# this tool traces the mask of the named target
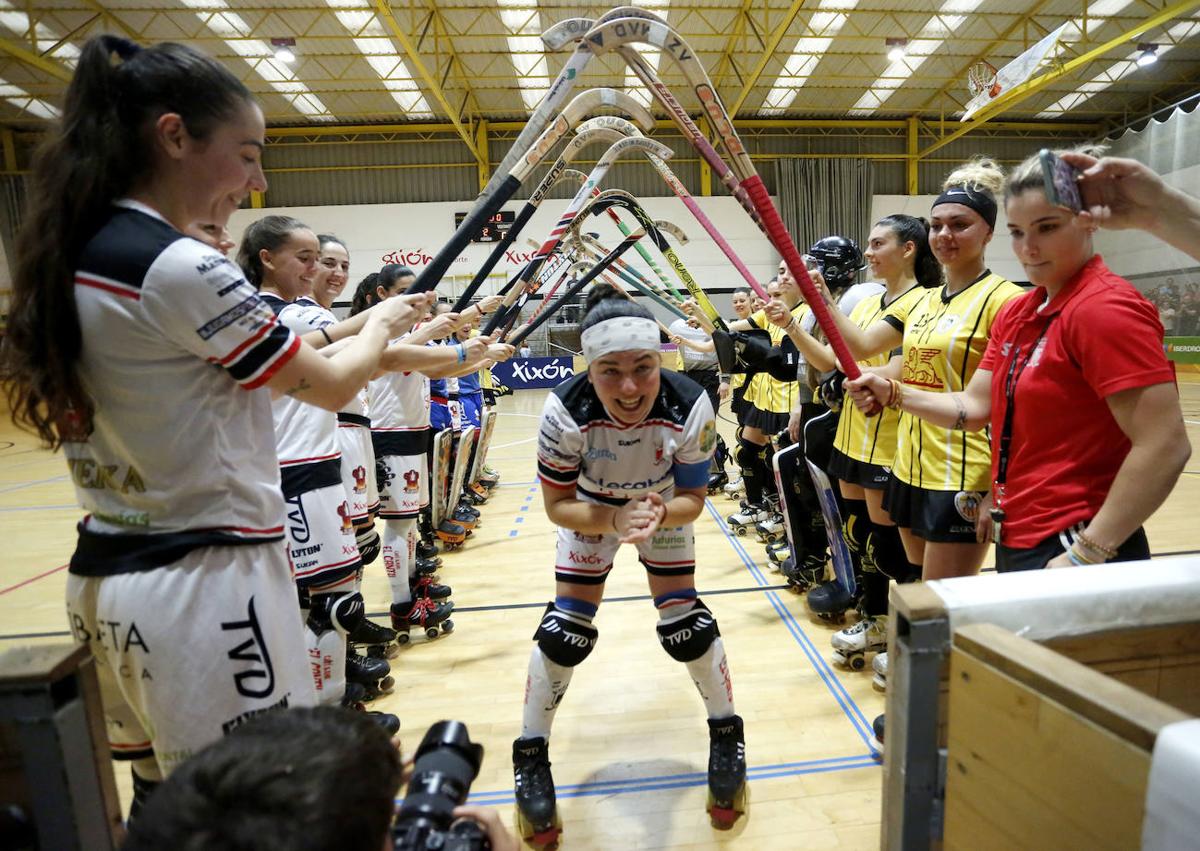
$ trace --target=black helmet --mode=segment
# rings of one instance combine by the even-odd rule
[[[822,238],[813,244],[807,252],[816,262],[830,289],[839,289],[851,283],[858,272],[865,268],[863,254],[853,240],[840,236],[835,235]]]

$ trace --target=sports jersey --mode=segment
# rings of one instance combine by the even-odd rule
[[[854,460],[887,468],[892,465],[896,444],[896,431],[899,415],[896,410],[885,408],[877,415],[867,418],[854,404],[842,404],[834,446],[842,454]],[[865,331],[881,319],[890,306],[908,312],[914,303],[925,296],[925,288],[914,286],[888,303],[885,293],[859,300],[849,314],[851,321]],[[884,366],[896,352],[889,351],[857,362],[861,367]]]
[[[790,413],[796,400],[797,381],[785,382],[776,379],[766,372],[759,372],[748,381],[744,395],[745,401],[762,411],[786,414]],[[769,321],[764,310],[759,310],[746,320],[756,328],[768,331],[772,346],[778,346],[786,336],[784,329]],[[806,303],[802,302],[792,309],[792,314],[798,322],[802,322],[810,311]]]
[[[281,395],[272,400],[275,437],[284,498],[308,491],[340,483],[340,448],[337,441],[337,415],[288,395]],[[281,323],[300,335],[324,326],[327,311],[311,298],[302,297],[292,304],[272,293],[264,292],[260,296],[276,313]]]
[[[94,407],[89,434],[64,434],[64,452],[80,505],[90,514],[79,524],[79,542],[70,564],[71,573],[94,576],[149,569],[170,564],[198,547],[278,541],[283,535],[283,515],[268,393],[242,393],[263,386],[299,350],[300,340],[275,317],[237,267],[217,251],[179,233],[155,211],[137,202],[119,201],[81,253],[75,275],[74,294],[82,336],[78,375]]]
[[[668,496],[676,485],[690,489],[707,485],[709,460],[717,443],[713,408],[702,388],[687,377],[663,368],[659,393],[644,421],[630,427],[616,422],[606,410],[584,372],[556,387],[547,398],[540,423],[538,451],[539,479],[547,486],[572,489],[589,500],[617,505],[652,490]]]
[[[1052,535],[1096,515],[1132,445],[1113,417],[1105,398],[1119,391],[1174,381],[1174,371],[1163,350],[1163,329],[1153,305],[1130,284],[1109,270],[1097,254],[1045,305],[1046,291],[1039,287],[1010,302],[998,317],[980,368],[991,370],[993,476],[1008,402],[1005,387],[1010,370],[1015,377],[1011,442],[1003,502],[1006,517],[1001,530],[1003,545],[1021,548],[1032,547]]]
[[[430,380],[422,372],[387,372],[369,383],[369,403],[373,446],[377,456],[424,454],[427,450],[428,434],[430,422]],[[393,342],[405,342],[403,337]]]
[[[708,352],[696,350],[684,345],[680,345],[677,352],[681,369],[690,370],[715,370],[717,366],[717,356],[715,350]],[[685,319],[679,318],[672,322],[669,326],[670,333],[685,339],[697,342],[707,342],[711,340],[711,336],[700,329],[691,327]]]
[[[944,287],[924,291],[923,298],[891,305],[882,319],[903,332],[903,356],[902,379],[905,385],[936,392],[962,392],[977,368],[988,343],[991,326],[1004,303],[1024,292],[1019,286],[987,271],[979,279],[950,296]],[[990,451],[986,434],[943,428],[903,412],[897,426],[897,446],[891,473],[900,482],[931,491],[987,491],[990,487]]]

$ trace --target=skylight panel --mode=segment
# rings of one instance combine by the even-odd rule
[[[525,108],[532,112],[544,98],[550,87],[549,70],[540,36],[542,27],[536,3],[529,0],[497,0],[501,22],[509,34],[506,40]]]
[[[33,96],[23,88],[0,78],[0,97],[11,105],[36,117],[48,120],[60,118],[61,112],[54,105]]]
[[[817,10],[808,21],[807,31],[813,34],[800,37],[792,53],[774,82],[759,112],[765,115],[777,115],[783,113],[795,99],[799,89],[805,85],[822,57],[849,17],[844,13],[857,7],[857,0],[821,0]]]
[[[632,70],[627,67],[625,72],[624,85],[627,93],[648,108],[652,105],[652,97],[642,82]],[[669,0],[633,0],[633,5],[653,12],[665,21],[669,14]],[[649,66],[657,73],[660,57],[660,51],[645,45],[631,45],[638,51]]]
[[[433,112],[406,64],[397,51],[385,27],[374,13],[360,8],[345,8],[349,6],[361,6],[361,0],[325,0],[342,26],[353,36],[352,40],[355,46],[382,81],[385,88],[407,117],[426,119],[433,118]]]

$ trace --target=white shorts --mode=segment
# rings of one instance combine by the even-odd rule
[[[339,423],[337,434],[339,447],[341,451],[341,465],[342,479],[351,514],[351,521],[356,525],[364,525],[379,508],[379,497],[376,482],[375,459],[370,430],[362,426],[351,423]]]
[[[200,548],[167,567],[103,577],[68,576],[66,602],[68,618],[75,641],[89,645],[96,660],[110,746],[117,759],[155,758],[166,775],[193,753],[259,714],[273,708],[315,705],[297,596],[282,543],[273,544]]]
[[[378,483],[380,502],[379,517],[385,519],[403,519],[417,516],[429,503],[429,486],[425,454],[400,456],[390,455],[377,458]]]
[[[558,527],[555,568],[557,582],[596,585],[603,584],[612,567],[614,557],[620,545],[619,535],[614,532],[601,535],[589,535]],[[693,575],[695,570],[694,536],[692,524],[686,526],[660,529],[648,540],[637,545],[639,559],[650,575],[667,576]]]
[[[323,585],[335,582],[357,571],[361,565],[349,504],[343,486],[336,484],[303,493],[285,500],[285,530],[288,540],[288,550],[296,583],[302,586]]]

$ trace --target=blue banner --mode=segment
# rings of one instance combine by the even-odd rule
[[[496,391],[506,390],[552,388],[574,376],[574,366],[572,357],[537,357],[523,358],[515,357],[507,361],[495,364],[491,369]]]

